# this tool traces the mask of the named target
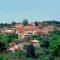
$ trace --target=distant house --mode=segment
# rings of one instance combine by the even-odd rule
[[[7,34],[13,34],[16,33],[12,30],[5,30],[4,33]]]
[[[33,46],[38,47],[40,47],[40,42],[37,40],[31,40],[31,44],[32,42]]]
[[[41,35],[43,35],[48,34],[49,30],[47,27],[42,28],[36,29],[36,32]]]
[[[12,46],[7,50],[12,51],[15,52],[13,51],[23,50],[24,45],[25,44],[22,43]]]
[[[31,24],[28,24],[28,26],[33,26],[33,23],[29,23]]]
[[[51,25],[46,26],[50,29],[54,29],[55,26]]]
[[[25,38],[26,40],[27,36],[31,37],[30,36],[35,34],[46,35],[50,33],[48,32],[54,30],[55,27],[53,25],[49,25],[46,27],[39,26],[41,27],[37,26],[38,27],[34,26],[32,25],[34,24],[30,24],[27,26],[25,26],[21,24],[18,24],[14,27],[16,27],[16,31],[19,31],[16,33],[20,34],[21,38],[24,39]]]
[[[60,27],[55,27],[56,30],[60,30]]]
[[[55,28],[56,27],[52,25],[48,25],[47,28],[51,31],[53,31]]]
[[[23,33],[25,30],[24,26],[21,24],[17,24],[15,27],[17,31],[20,31],[18,32]]]

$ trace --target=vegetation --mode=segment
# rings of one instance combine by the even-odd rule
[[[16,38],[17,40],[18,36],[15,34],[8,35],[4,34],[5,35],[0,35],[0,41],[1,39],[0,43],[1,42],[0,46],[2,44],[2,46],[0,47],[6,48],[6,50],[9,46],[9,42],[10,44],[13,40],[14,42]],[[3,44],[4,44],[4,45],[3,46]],[[1,48],[1,49],[2,49],[3,48]]]
[[[24,19],[22,23],[23,23],[24,26],[28,25],[28,20],[26,19]]]
[[[53,25],[59,27],[60,26],[60,22],[56,21],[43,21],[42,24]]]
[[[56,30],[54,32],[53,30],[52,36],[50,42],[50,47],[49,47],[52,54],[52,55],[56,56],[60,56],[59,52],[60,53],[59,49],[60,51],[60,31]]]
[[[60,27],[60,22],[56,21],[47,21],[39,22],[35,21],[35,26],[39,26],[37,25],[42,24],[43,26],[52,25],[59,27]],[[10,28],[15,26],[15,25],[18,23],[14,21],[13,22],[9,24],[7,23],[2,23],[0,24],[0,28],[6,27],[10,27]],[[28,19],[24,19],[22,23],[24,25],[28,25]],[[19,23],[20,25],[20,22],[17,22]]]
[[[60,31],[59,30],[54,30],[54,31],[50,32],[50,36],[48,37],[48,35],[41,36],[42,35],[36,34],[32,36],[32,39],[36,39],[37,40],[40,41],[40,47],[39,48],[35,48],[33,46],[30,45],[30,46],[28,46],[27,51],[24,50],[22,51],[20,49],[19,51],[11,52],[10,51],[6,51],[8,47],[9,48],[9,43],[13,42],[14,40],[16,42],[18,41],[18,35],[17,34],[2,34],[0,35],[0,60],[59,60],[60,59]],[[53,21],[53,22],[43,22],[43,24],[45,24],[44,26],[47,26],[48,25],[60,26],[59,24],[59,22]],[[11,24],[8,24],[6,23],[6,24],[0,24],[0,27],[5,27],[8,26],[9,27],[13,26],[14,27],[17,24],[15,22],[12,22]],[[26,26],[28,25],[28,20],[26,19],[23,20],[23,25]],[[35,25],[38,26],[38,22],[35,22]],[[26,53],[31,56],[30,57],[26,56]],[[37,58],[33,58],[34,56],[35,55],[35,57],[37,57]],[[45,23],[47,23],[46,25]],[[31,51],[32,49],[33,51]],[[29,40],[30,41],[30,40]],[[36,55],[35,54],[36,54]]]

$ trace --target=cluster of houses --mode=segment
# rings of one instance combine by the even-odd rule
[[[52,26],[54,25],[42,26],[43,25],[35,26],[34,24],[30,24],[26,26],[25,26],[22,24],[16,24],[14,28],[10,28],[4,27],[5,28],[0,28],[0,34],[5,34],[3,33],[7,34],[11,34],[15,33],[19,35],[21,38],[25,36],[26,35],[33,34],[31,35],[37,34],[37,33],[41,35],[48,34],[50,34],[48,33],[54,30],[54,29],[59,30],[60,30],[60,27]]]
[[[56,30],[54,29],[59,30],[60,30],[60,27],[52,26],[54,25],[43,26],[40,24],[37,26],[34,25],[34,23],[30,23],[32,24],[27,24],[29,25],[25,26],[22,24],[16,24],[14,28],[10,28],[4,27],[5,28],[0,28],[0,34],[18,34],[18,39],[23,40],[21,41],[26,40],[28,39],[26,38],[30,38],[31,41],[31,37],[36,34],[38,34],[42,36],[45,35],[49,35],[51,31]]]
[[[43,35],[41,36],[45,35],[49,35],[51,31],[55,30],[53,29],[60,30],[60,27],[52,26],[54,25],[42,26],[43,25],[35,26],[34,24],[30,24],[26,26],[25,26],[22,24],[16,24],[14,28],[8,28],[6,27],[2,29],[0,27],[0,34],[18,34],[18,39],[23,40],[21,41],[26,40],[27,40],[28,36],[30,39],[31,40],[31,37],[36,34]],[[30,41],[34,44],[35,47],[35,45],[38,46],[39,41],[35,40],[34,40]],[[14,52],[14,49],[16,46],[19,46],[22,44],[19,45],[19,44],[15,46],[14,47],[14,48],[12,48]],[[18,49],[17,47],[16,49]],[[11,50],[11,49],[10,48],[10,50]]]
[[[60,30],[60,27],[53,26],[53,25],[44,26],[38,25],[40,26],[35,26],[34,24],[30,24],[27,26],[25,26],[21,24],[17,24],[15,27],[16,29],[16,33],[20,36],[18,37],[22,38],[27,35],[32,35],[36,34],[43,35],[49,35],[50,33],[51,32],[56,29],[56,30]]]

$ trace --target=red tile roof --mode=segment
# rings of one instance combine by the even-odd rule
[[[48,28],[50,29],[54,29],[54,26],[53,25],[49,25]]]
[[[57,27],[54,29],[59,30],[60,30],[60,27]]]
[[[5,30],[4,33],[9,34],[11,34],[16,33],[12,30]]]

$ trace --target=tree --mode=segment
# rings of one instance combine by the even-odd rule
[[[32,36],[32,38],[37,40],[41,42],[42,42],[43,38],[38,34],[36,34]]]
[[[60,54],[59,55],[60,51],[60,36],[59,31],[53,31],[53,33],[50,40],[50,48],[49,46],[51,54],[54,56],[59,56]]]
[[[5,22],[4,27],[8,27],[8,25],[10,24],[6,23]]]
[[[4,51],[4,47],[5,47],[3,42],[1,40],[0,43],[0,53]]]
[[[60,35],[60,30],[54,30],[53,32],[52,30],[52,35]]]
[[[7,47],[8,49],[9,43],[9,35],[2,35],[2,39],[6,49]]]
[[[59,49],[60,51],[60,39],[56,39],[58,40],[52,41],[50,43],[50,50],[52,55],[55,56],[56,56],[60,55],[59,53],[60,53]],[[58,53],[58,51],[59,51],[59,52]]]
[[[38,26],[39,25],[37,21],[35,21],[35,26]]]
[[[10,42],[16,39],[18,39],[18,35],[16,34],[10,34],[9,36],[9,40]]]
[[[8,48],[9,47],[9,43],[13,41],[15,41],[15,39],[18,39],[18,35],[16,34],[5,35],[7,34],[0,36],[0,39],[4,42],[5,48]]]
[[[2,22],[0,25],[1,29],[4,25]]]
[[[14,21],[10,24],[13,26],[17,25],[16,24],[16,22]]]
[[[28,25],[28,20],[26,19],[24,19],[22,23],[23,23],[24,26]]]
[[[27,56],[35,58],[33,57],[36,57],[35,52],[35,50],[33,44],[30,44],[27,49]]]

